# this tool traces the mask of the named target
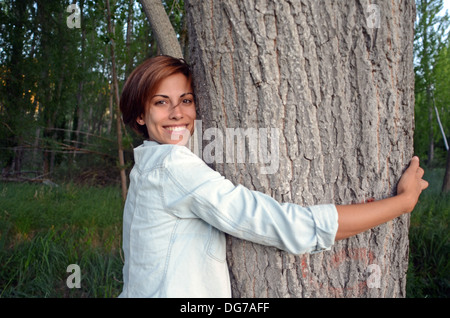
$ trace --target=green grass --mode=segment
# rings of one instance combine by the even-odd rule
[[[428,189],[423,192],[417,205],[411,216],[410,236],[410,256],[409,267],[407,275],[407,297],[414,298],[441,298],[450,296],[450,235],[448,227],[448,223],[450,215],[450,193],[445,194],[441,193],[441,187],[443,179],[444,169],[436,169],[431,171],[427,171],[424,178],[429,181],[430,185]]]
[[[119,188],[110,187],[102,188],[75,186],[71,184],[53,188],[45,185],[31,184],[0,183],[0,297],[117,297],[122,288],[122,271],[123,261],[121,256],[122,204]],[[426,179],[430,181],[430,187],[422,195],[419,202],[411,216],[410,241],[410,259],[407,277],[407,297],[446,297],[450,296],[449,285],[449,237],[448,224],[450,209],[450,194],[444,195],[439,192],[444,170],[434,170],[426,173]],[[66,282],[70,274],[66,268],[71,264],[79,264],[81,275],[81,288],[68,288]]]
[[[86,188],[70,185],[51,187],[45,185],[0,183],[0,297],[117,297],[121,290],[122,269],[123,263],[121,256],[122,204],[119,188]],[[80,266],[81,288],[68,288],[66,282],[71,272],[67,272],[67,268],[71,263]]]

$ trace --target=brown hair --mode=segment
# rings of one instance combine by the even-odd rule
[[[136,122],[137,118],[145,113],[147,103],[150,97],[154,95],[161,81],[170,76],[179,73],[185,75],[189,82],[192,83],[192,78],[190,68],[184,59],[180,59],[165,55],[161,55],[156,57],[150,58],[145,61],[141,64],[131,73],[124,86],[120,100],[120,109],[122,113],[122,117],[125,124],[130,126],[135,131],[148,140],[149,137],[146,125],[141,125]]]

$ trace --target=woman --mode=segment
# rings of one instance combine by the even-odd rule
[[[234,185],[208,166],[185,146],[189,136],[193,133],[196,113],[191,73],[188,65],[182,60],[166,56],[159,56],[146,61],[135,69],[124,86],[120,104],[124,122],[146,138],[143,144],[134,150],[135,164],[130,174],[130,187],[124,210],[123,245],[125,260],[123,271],[124,285],[121,297],[231,297],[230,285],[226,260],[225,233],[250,241],[279,248],[293,254],[312,253],[329,249],[335,241],[354,235],[412,211],[422,190],[429,185],[422,179],[423,171],[419,166],[418,158],[414,157],[398,184],[398,194],[391,198],[364,204],[336,206],[332,204],[304,207],[288,203],[279,203],[265,194],[250,190],[240,185]]]

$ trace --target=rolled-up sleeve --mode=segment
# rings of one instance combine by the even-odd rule
[[[314,220],[316,232],[316,239],[317,244],[313,252],[319,252],[325,250],[329,250],[335,241],[336,234],[338,227],[338,214],[336,208],[336,206],[332,204],[326,205],[318,205],[310,207],[312,211],[311,214]]]
[[[209,167],[199,158],[183,147],[175,147],[165,164],[167,175],[165,186],[164,197],[167,211],[181,218],[197,217],[226,233],[239,238],[264,245],[273,246],[293,254],[313,253],[329,249],[334,243],[338,223],[336,207],[331,204],[306,207],[291,203],[280,203],[264,193],[251,190],[241,185],[236,185]]]

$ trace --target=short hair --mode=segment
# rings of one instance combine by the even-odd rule
[[[154,95],[161,81],[172,75],[180,73],[186,76],[188,81],[192,86],[192,77],[190,67],[185,60],[165,55],[162,55],[145,60],[142,64],[135,68],[128,78],[123,88],[120,100],[120,109],[122,113],[123,122],[145,138],[148,139],[149,137],[146,125],[141,125],[137,123],[137,118],[145,113],[147,104],[150,97]]]

